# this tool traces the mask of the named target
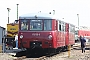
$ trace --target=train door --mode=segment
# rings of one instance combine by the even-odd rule
[[[69,24],[67,22],[65,25],[65,45],[68,45],[69,43]]]
[[[58,26],[57,24],[57,37],[56,35],[57,39],[57,47],[61,47],[62,46],[61,39],[61,21],[59,19],[57,22]]]
[[[58,26],[57,39],[57,47],[60,47],[65,46],[65,23],[62,21],[58,20]]]
[[[62,46],[65,46],[65,22],[61,21],[61,36]]]

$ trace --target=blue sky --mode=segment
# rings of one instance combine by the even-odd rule
[[[1,11],[0,15],[1,21],[0,19],[1,23],[0,21],[0,26],[5,27],[6,27],[7,22],[8,23],[7,19],[8,21],[7,17],[8,19],[8,13],[7,8],[10,8],[11,9],[9,14],[10,14],[9,18],[10,16],[10,22],[12,22],[17,19],[17,4],[16,6],[17,2],[19,4],[18,9],[19,9],[18,11],[19,15],[18,13],[19,16],[23,14],[37,12],[41,11],[47,13],[51,11],[51,13],[53,9],[54,10],[56,11],[55,15],[58,16],[58,17],[66,22],[68,22],[75,25],[78,25],[78,19],[77,14],[79,14],[79,18],[80,24],[79,22],[80,26],[86,26],[90,27],[90,21],[89,23],[90,17],[90,1],[88,0],[0,0],[0,13]],[[65,19],[62,19],[63,18]]]

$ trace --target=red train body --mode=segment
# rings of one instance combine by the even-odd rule
[[[36,14],[27,14],[19,17],[19,29],[18,40],[19,38],[18,42],[19,48],[23,47],[24,48],[57,48],[66,46],[70,44],[71,45],[73,45],[75,42],[75,35],[74,37],[75,33],[74,35],[75,30],[75,26],[72,24],[67,23],[53,17],[52,16],[51,14],[38,13]]]
[[[79,41],[79,37],[82,36],[83,36],[88,39],[89,42],[90,38],[90,28],[88,27],[82,27],[78,29],[76,29],[75,38],[76,41]]]
[[[85,37],[89,39],[90,39],[90,31],[84,30],[78,30],[78,36],[80,36],[80,35]]]

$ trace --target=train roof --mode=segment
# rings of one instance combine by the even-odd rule
[[[30,13],[26,14],[19,16],[19,19],[36,19],[37,16],[37,19],[56,19],[61,21],[65,23],[68,23],[66,22],[61,20],[60,17],[58,17],[55,15],[47,13]],[[72,23],[71,25],[73,25]],[[69,24],[70,24],[70,23],[69,22]]]
[[[19,19],[37,19],[35,18],[40,19],[57,19],[55,16],[55,15],[44,13],[28,13],[30,14],[26,14],[19,16]]]

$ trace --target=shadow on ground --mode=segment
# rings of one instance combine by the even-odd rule
[[[72,48],[76,50],[81,50],[81,48]],[[90,48],[85,48],[85,50],[90,50]]]

